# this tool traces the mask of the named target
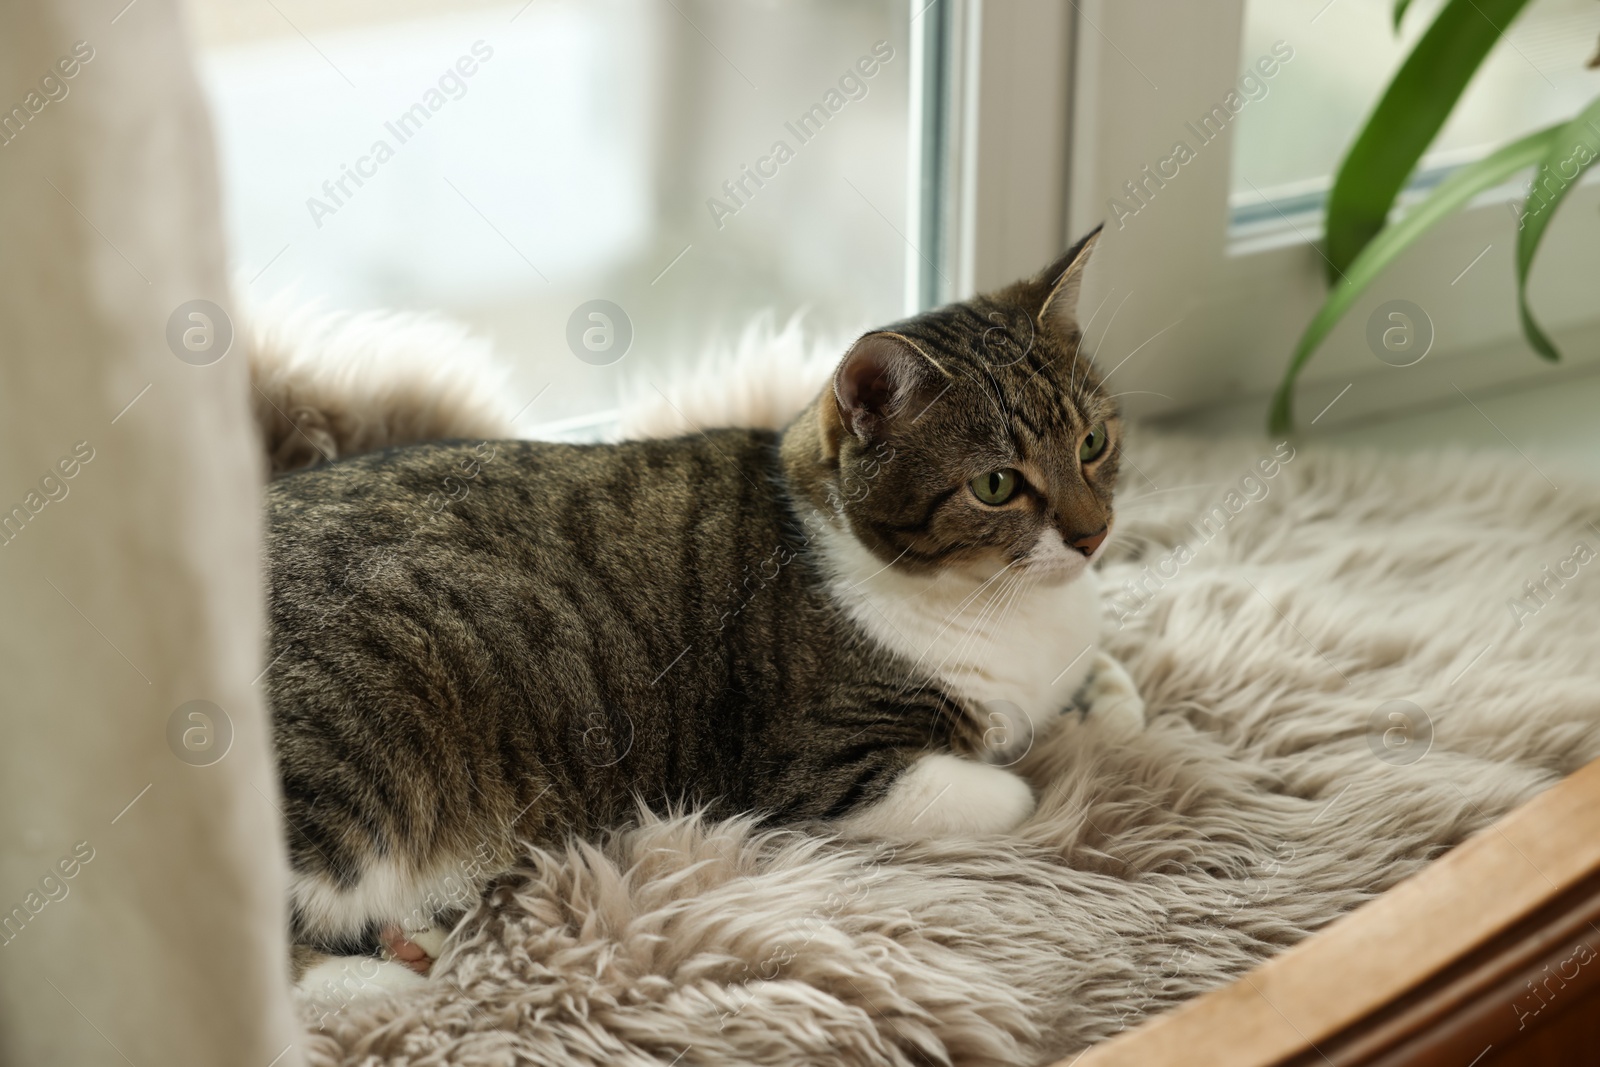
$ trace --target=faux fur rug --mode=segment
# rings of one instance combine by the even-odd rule
[[[1022,764],[1043,798],[1037,814],[1014,838],[914,846],[823,839],[683,816],[558,851],[529,850],[524,871],[495,888],[452,937],[425,989],[354,1002],[329,989],[301,992],[311,1064],[1018,1064],[1063,1057],[1220,984],[1338,918],[1600,753],[1600,663],[1593,634],[1600,617],[1600,487],[1572,483],[1555,490],[1515,455],[1346,453],[1262,442],[1215,443],[1135,433],[1118,508],[1117,547],[1104,564],[1106,643],[1138,679],[1151,719],[1143,737],[1117,746],[1071,723],[1035,747]],[[631,408],[624,426],[665,433],[732,418],[726,399],[755,379],[723,371]],[[762,420],[779,419],[807,400],[816,371],[774,377],[796,396],[741,401]]]

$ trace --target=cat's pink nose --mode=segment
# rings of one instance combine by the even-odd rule
[[[1105,540],[1108,534],[1108,526],[1093,534],[1074,540],[1071,545],[1086,557],[1093,554]]]

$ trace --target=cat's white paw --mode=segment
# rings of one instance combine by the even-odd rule
[[[323,1025],[349,1007],[372,999],[415,988],[426,983],[427,979],[399,962],[379,959],[371,956],[328,957],[307,969],[297,984],[321,1013],[319,1025]]]
[[[925,755],[899,776],[884,797],[841,821],[846,828],[863,833],[934,838],[969,835],[980,836],[1012,831],[1033,813],[1036,802],[1029,784],[1009,771],[945,753]]]
[[[385,960],[398,962],[420,975],[426,975],[441,952],[449,931],[437,926],[430,927],[420,931],[405,932],[398,926],[391,925],[380,931],[380,940],[383,946]]]
[[[449,930],[438,926],[433,926],[423,931],[410,934],[410,940],[424,951],[431,958],[436,959],[442,952],[443,947],[449,935]]]
[[[1085,708],[1087,721],[1096,728],[1108,731],[1119,737],[1130,737],[1142,732],[1146,725],[1145,704],[1133,680],[1119,661],[1103,651],[1097,651],[1095,663],[1089,680],[1077,699],[1078,703]]]

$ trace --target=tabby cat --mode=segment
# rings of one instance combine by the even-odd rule
[[[723,428],[673,439],[590,446],[515,440],[427,443],[369,453],[277,479],[267,490],[271,644],[267,684],[288,823],[295,941],[329,952],[366,952],[381,944],[421,971],[440,938],[420,935],[470,904],[489,878],[510,866],[521,843],[592,834],[636,818],[641,803],[662,811],[678,804],[883,835],[995,834],[1017,827],[1035,806],[1029,785],[1006,767],[1077,698],[1094,716],[1142,726],[1142,706],[1120,666],[1092,648],[1100,625],[1093,565],[1109,536],[1121,444],[1117,410],[1080,347],[1075,304],[1094,233],[1037,277],[867,333],[846,353],[829,386],[782,432]]]

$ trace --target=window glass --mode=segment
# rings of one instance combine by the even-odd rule
[[[1293,58],[1265,83],[1266,95],[1245,103],[1236,122],[1231,200],[1236,224],[1277,218],[1277,211],[1319,210],[1341,158],[1395,71],[1443,6],[1442,0],[1413,0],[1398,36],[1393,31],[1391,0],[1247,0],[1240,68],[1246,72],[1280,40],[1293,49]],[[1586,68],[1600,38],[1600,5],[1591,0],[1533,0],[1495,46],[1420,165],[1413,183],[1432,184],[1451,168],[1476,159],[1520,135],[1573,115],[1600,92],[1600,73]]]
[[[800,310],[815,331],[848,330],[898,317],[904,297],[909,10],[902,0],[815,3],[636,0],[488,4],[459,0],[190,0],[204,81],[217,127],[231,246],[240,285],[257,301],[288,289],[333,309],[440,310],[492,336],[529,396],[548,384],[525,426],[569,421],[614,405],[625,378],[659,376],[770,308],[781,320]],[[620,308],[632,333],[625,356],[612,360],[624,324],[579,311],[598,299]],[[576,357],[567,338],[576,312],[586,355]]]

